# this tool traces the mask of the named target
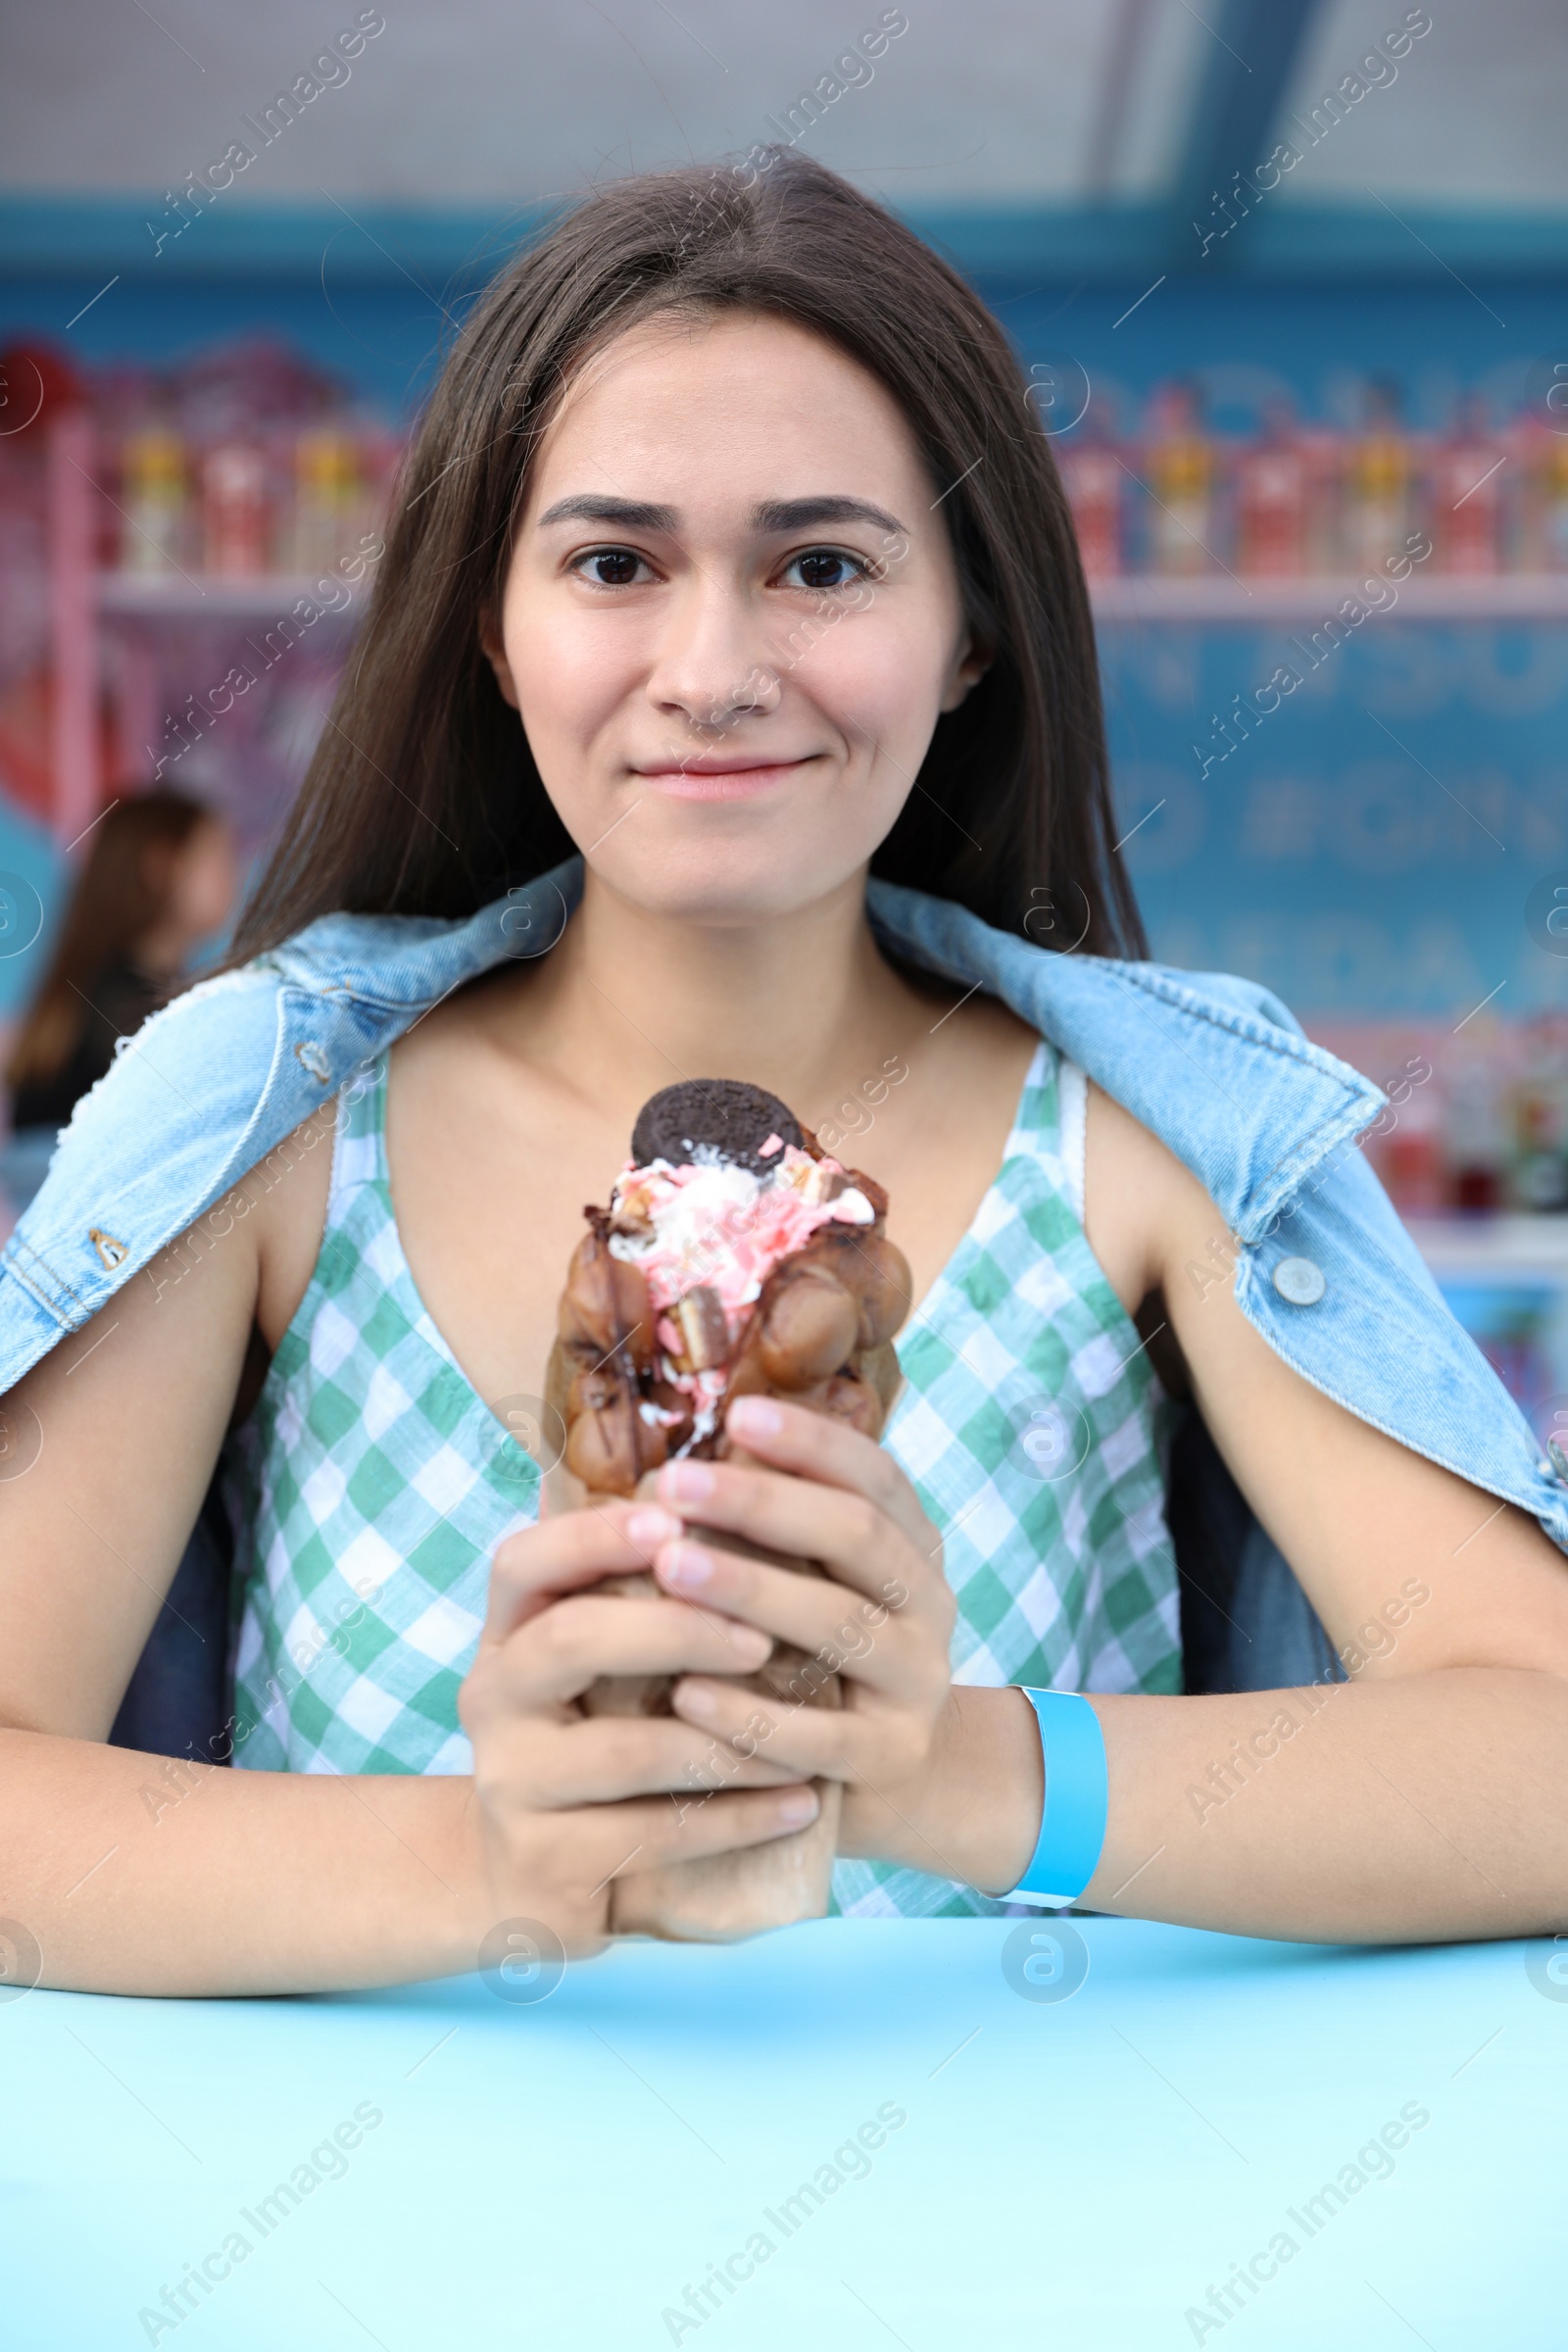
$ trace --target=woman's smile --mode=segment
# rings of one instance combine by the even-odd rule
[[[671,798],[700,802],[730,802],[756,799],[798,778],[804,770],[826,757],[822,754],[808,754],[789,759],[696,760],[672,765],[633,769],[637,781]]]

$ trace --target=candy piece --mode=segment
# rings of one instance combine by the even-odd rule
[[[723,1365],[732,1349],[727,1320],[717,1292],[710,1287],[698,1286],[686,1294],[677,1303],[675,1312],[684,1346],[683,1350],[688,1365],[696,1371],[709,1370]]]

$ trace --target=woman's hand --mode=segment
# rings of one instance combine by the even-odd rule
[[[488,1892],[496,1921],[522,1914],[549,1925],[571,1956],[592,1953],[606,1937],[612,1881],[625,1873],[753,1845],[799,1829],[817,1814],[817,1798],[795,1770],[759,1757],[724,1775],[725,1793],[693,1805],[690,1790],[712,1786],[710,1737],[677,1718],[585,1717],[575,1702],[604,1675],[697,1672],[717,1676],[755,1671],[773,1648],[769,1635],[683,1599],[592,1592],[598,1580],[649,1569],[650,1545],[633,1538],[627,1524],[649,1506],[613,1501],[561,1514],[507,1540],[494,1556],[486,1628],[459,1699],[459,1715],[472,1742]],[[654,1529],[676,1525],[655,1512]]]
[[[896,1462],[865,1436],[802,1406],[750,1396],[731,1405],[725,1429],[751,1460],[671,1463],[658,1475],[660,1500],[702,1530],[656,1544],[653,1566],[663,1589],[808,1651],[799,1701],[767,1700],[694,1664],[673,1691],[677,1715],[710,1735],[709,1774],[765,1759],[796,1777],[839,1780],[846,1789],[839,1844],[843,1852],[894,1859],[942,1875],[961,1876],[921,1833],[939,1747],[953,1711],[948,1648],[956,1607],[941,1567],[941,1541]],[[746,1558],[710,1539],[715,1529],[823,1565],[826,1581]],[[842,1709],[807,1704],[811,1678],[829,1672],[843,1677]]]

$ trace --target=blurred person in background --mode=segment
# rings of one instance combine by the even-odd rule
[[[11,1096],[12,1142],[0,1155],[0,1185],[17,1211],[24,1206],[42,1180],[59,1132],[68,1123],[77,1101],[109,1070],[118,1045],[183,985],[198,946],[226,925],[235,900],[238,868],[228,824],[197,800],[162,787],[119,801],[93,830],[91,852],[67,907],[50,968],[12,1047],[3,1074]]]

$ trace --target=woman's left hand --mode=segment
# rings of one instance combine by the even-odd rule
[[[795,1777],[832,1779],[845,1784],[840,1849],[948,1875],[948,1865],[919,1832],[939,1735],[953,1697],[948,1649],[956,1607],[943,1572],[941,1538],[924,1515],[906,1477],[887,1453],[864,1435],[799,1405],[751,1396],[730,1406],[725,1430],[753,1460],[668,1463],[659,1475],[659,1502],[703,1531],[655,1540],[654,1570],[664,1591],[791,1642],[842,1679],[843,1706],[836,1709],[772,1699],[721,1679],[686,1675],[673,1690],[674,1710],[739,1756],[765,1759]],[[714,1529],[822,1564],[827,1578],[808,1577],[746,1557],[708,1538]]]

